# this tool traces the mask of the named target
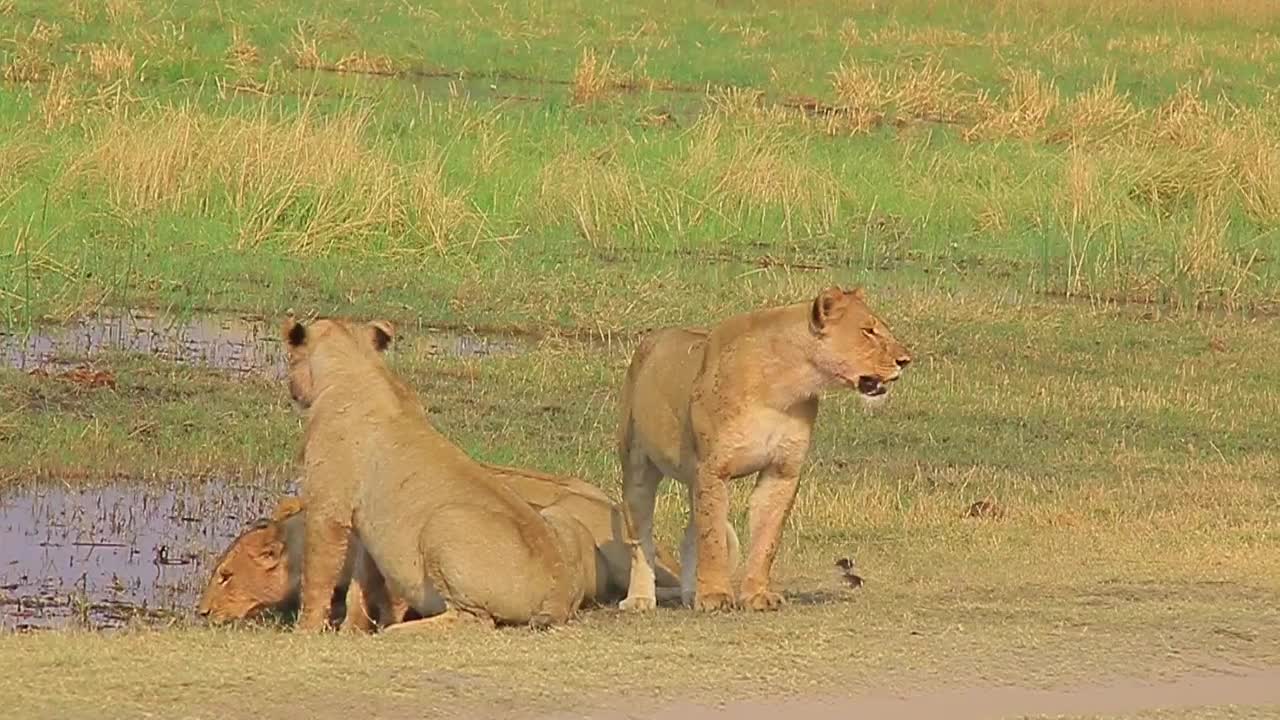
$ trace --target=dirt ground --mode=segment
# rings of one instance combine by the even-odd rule
[[[873,692],[852,696],[809,694],[774,700],[747,700],[711,705],[679,702],[646,710],[623,709],[557,713],[541,716],[547,720],[640,720],[649,718],[703,720],[770,720],[787,717],[808,720],[844,720],[848,718],[893,718],[897,720],[985,720],[1003,718],[1050,717],[1126,717],[1173,712],[1179,717],[1280,717],[1280,667],[1217,666],[1198,673],[1157,681],[1116,679],[1052,688],[1038,688],[996,685],[912,690],[901,692]]]

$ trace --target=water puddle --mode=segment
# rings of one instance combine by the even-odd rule
[[[286,489],[268,481],[242,485],[219,482],[176,482],[172,484],[122,485],[91,489],[41,488],[0,496],[0,630],[46,629],[73,625],[98,629],[120,627],[130,622],[160,623],[190,615],[216,557],[246,525],[269,511]]]
[[[0,330],[0,362],[8,366],[26,370],[46,369],[71,361],[81,361],[107,351],[151,355],[179,363],[200,365],[241,373],[261,373],[278,379],[284,376],[284,352],[276,323],[256,318],[222,314],[202,314],[183,317],[143,312],[132,312],[118,315],[79,318],[63,326],[41,328],[29,334]],[[470,358],[513,353],[523,346],[516,338],[429,329],[411,331],[397,350],[405,349],[416,354]]]

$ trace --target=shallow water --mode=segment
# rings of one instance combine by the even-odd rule
[[[106,351],[144,354],[186,364],[200,365],[242,373],[262,373],[278,379],[284,376],[284,350],[275,324],[256,318],[224,314],[202,314],[183,317],[137,311],[116,315],[77,318],[66,325],[40,328],[29,334],[0,329],[0,361],[7,366],[30,370],[87,359]],[[405,332],[404,347],[417,354],[463,357],[480,357],[515,352],[523,346],[518,339],[429,329]]]
[[[98,628],[120,627],[132,621],[161,622],[190,615],[215,558],[246,525],[268,512],[286,489],[273,480],[240,485],[214,481],[179,481],[171,483],[124,484],[92,489],[48,487],[0,493],[0,629],[37,629],[76,625]]]

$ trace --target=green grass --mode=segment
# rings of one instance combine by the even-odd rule
[[[0,687],[19,715],[280,713],[275,676],[246,672],[239,659],[260,656],[300,706],[321,713],[367,705],[389,714],[559,705],[578,690],[604,706],[647,695],[723,698],[758,688],[800,693],[990,681],[1051,684],[1123,673],[1162,673],[1220,661],[1276,662],[1278,464],[1274,443],[1280,305],[1280,120],[1271,97],[1280,80],[1280,12],[1254,0],[1090,3],[905,2],[534,4],[478,9],[467,3],[169,3],[0,0],[0,327],[11,333],[111,308],[254,313],[274,324],[287,309],[393,319],[403,331],[391,361],[422,393],[439,427],[477,457],[579,476],[618,494],[613,444],[617,388],[638,334],[656,325],[710,323],[735,311],[809,298],[828,283],[861,284],[917,359],[884,412],[868,416],[848,394],[828,398],[778,568],[797,603],[776,617],[703,618],[675,610],[644,621],[601,612],[549,636],[515,632],[423,640],[302,638],[268,629],[212,632],[186,626],[113,635],[66,633],[0,637],[0,656],[14,659]],[[111,353],[91,361],[117,378],[114,390],[0,370],[0,490],[48,483],[291,473],[300,422],[279,382]],[[514,332],[528,343],[520,353],[486,359],[428,358],[414,340],[427,324]],[[682,493],[669,487],[661,499],[660,534],[673,543],[685,516]],[[839,593],[831,563],[852,554],[870,580],[858,593]],[[999,521],[963,518],[965,507],[989,497],[1007,511]],[[742,527],[747,483],[739,484],[733,520]]]
[[[499,12],[482,20],[459,3],[419,12],[405,2],[262,10],[256,4],[172,5],[155,11],[121,0],[110,11],[71,1],[16,5],[0,66],[35,69],[36,83],[11,83],[0,108],[1,234],[18,242],[2,259],[17,279],[0,299],[0,312],[11,324],[111,305],[213,307],[272,312],[291,303],[345,310],[366,291],[401,301],[434,320],[473,319],[449,301],[477,284],[502,305],[535,304],[530,313],[500,310],[504,321],[557,325],[560,287],[639,281],[662,269],[699,278],[708,262],[731,276],[767,258],[840,270],[876,269],[901,284],[963,268],[1031,290],[1249,308],[1274,308],[1280,186],[1271,169],[1280,155],[1280,127],[1265,98],[1276,82],[1278,46],[1254,32],[1274,26],[1277,15],[1259,9],[1253,22],[1202,22],[1180,32],[1135,5],[1114,18],[1084,11],[987,13],[977,0],[944,11],[927,2],[897,4],[894,11],[819,2],[800,11],[741,5],[672,12],[661,2],[601,10],[577,3]],[[799,95],[887,122],[867,129],[847,114],[809,116],[785,104]],[[315,72],[313,66],[396,69],[402,76]],[[584,47],[613,69],[579,79]],[[96,62],[103,48],[124,48],[133,63]],[[584,106],[572,103],[574,78],[595,88]],[[586,288],[579,305],[598,310],[609,294]],[[468,79],[422,75],[445,68]],[[863,84],[836,83],[856,69]]]

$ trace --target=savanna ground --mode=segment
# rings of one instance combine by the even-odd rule
[[[440,427],[478,457],[579,476],[618,494],[612,445],[617,389],[636,337],[651,326],[706,323],[738,310],[809,298],[827,283],[860,284],[918,359],[881,413],[866,414],[849,394],[830,395],[776,572],[793,603],[780,614],[704,617],[672,608],[643,619],[603,610],[554,633],[511,631],[408,638],[298,637],[271,627],[208,630],[191,621],[118,633],[71,631],[0,635],[0,694],[14,717],[447,715],[659,707],[664,699],[823,696],[1011,684],[1048,687],[1280,663],[1280,456],[1276,455],[1280,330],[1280,6],[1261,0],[1166,0],[529,3],[0,0],[0,322],[12,334],[124,308],[259,315],[274,323],[286,309],[393,319],[406,338],[391,360],[422,393]],[[0,369],[0,493],[62,483],[154,482],[170,476],[287,480],[300,425],[278,381],[111,353],[91,362],[117,379],[115,388],[87,388],[14,369]],[[521,334],[527,351],[489,359],[435,358],[415,351],[414,332],[429,325]],[[1229,696],[1138,717],[1264,717],[1280,710]],[[671,486],[661,500],[661,537],[674,543],[686,509]],[[832,563],[852,555],[867,585],[843,590]],[[1001,512],[972,519],[965,509],[984,498]],[[744,530],[742,482],[733,520]]]

